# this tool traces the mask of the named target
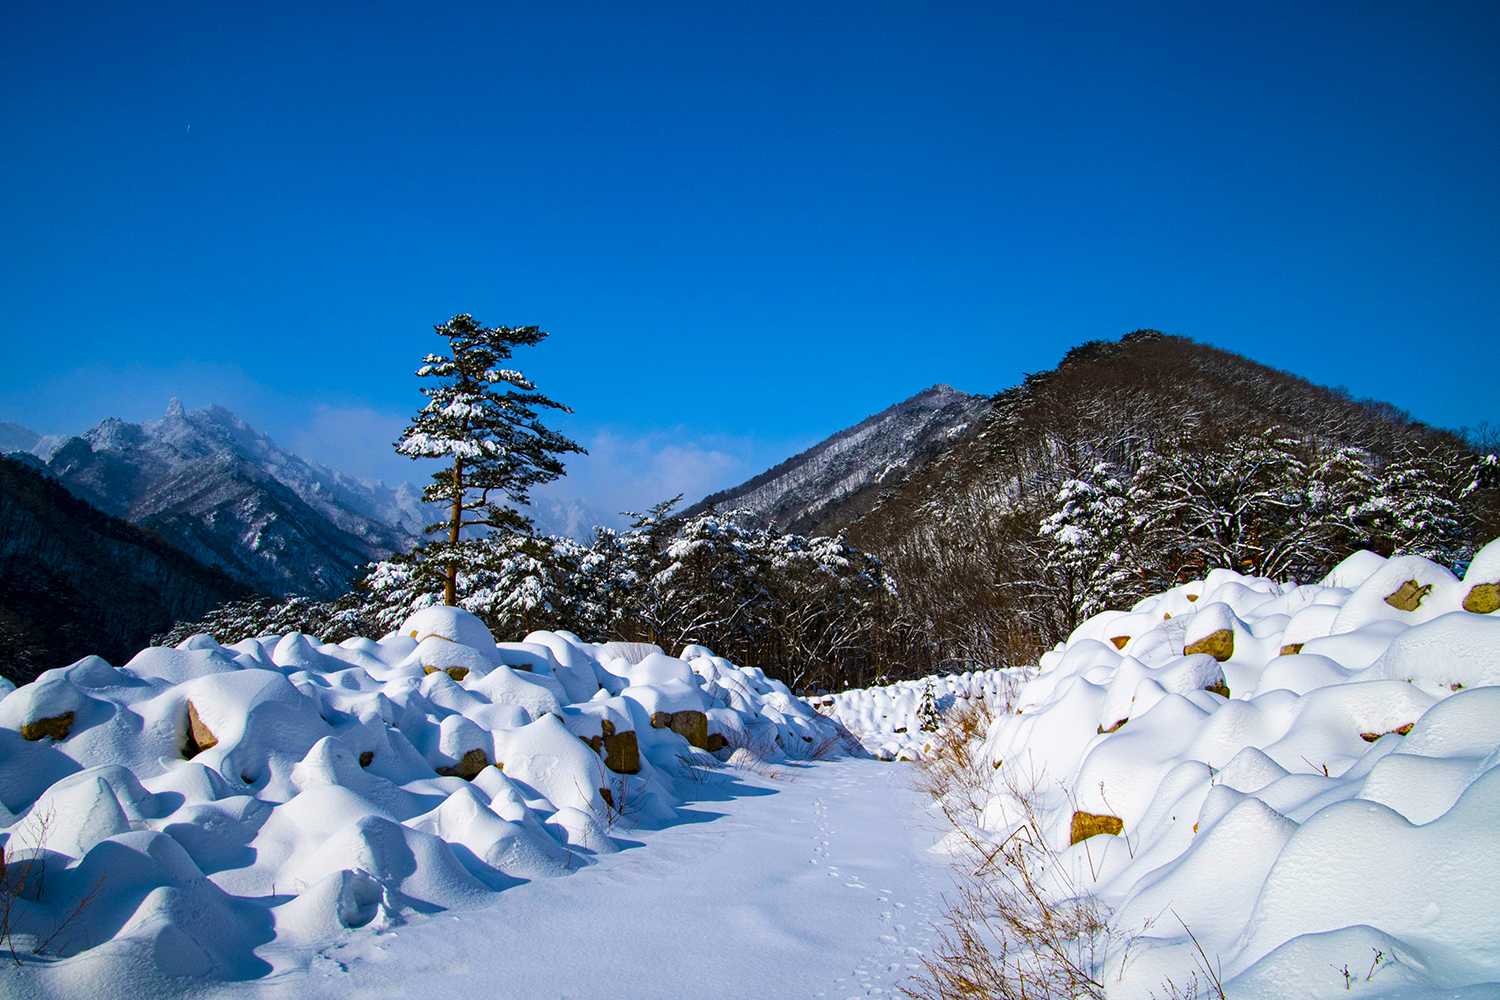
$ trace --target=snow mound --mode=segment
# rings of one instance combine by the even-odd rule
[[[961,703],[984,699],[996,706],[1003,705],[1025,672],[1012,669],[993,669],[946,675],[939,675],[877,687],[849,690],[835,694],[814,696],[810,700],[818,711],[837,721],[858,738],[866,750],[878,759],[890,761],[916,761],[931,752],[935,735],[933,720],[946,714]],[[928,718],[924,719],[924,704],[928,709]]]
[[[990,729],[982,749],[996,768],[983,818],[986,836],[1000,842],[1026,824],[1028,808],[1067,881],[1110,907],[1115,934],[1103,970],[1109,998],[1145,998],[1203,968],[1198,944],[1222,976],[1228,996],[1250,998],[1455,989],[1500,980],[1500,823],[1500,622],[1480,599],[1500,575],[1500,541],[1486,547],[1464,580],[1420,557],[1352,556],[1319,585],[1295,586],[1220,570],[1119,611],[1094,616],[1048,654]]]
[[[478,618],[457,608],[425,608],[379,641],[358,637],[333,646],[294,632],[223,645],[203,634],[172,648],[147,648],[121,668],[94,656],[48,673],[0,698],[0,821],[11,940],[37,976],[62,993],[120,992],[153,976],[239,981],[307,965],[314,953],[356,933],[377,933],[440,911],[487,906],[506,888],[534,878],[562,876],[618,849],[611,827],[652,828],[674,822],[702,773],[733,756],[750,765],[838,752],[840,728],[760,672],[691,646],[675,658],[658,649],[592,645],[566,633],[535,632],[518,643],[497,643]]]

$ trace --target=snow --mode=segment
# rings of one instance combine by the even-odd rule
[[[521,642],[497,644],[477,618],[457,608],[433,607],[417,612],[384,638],[325,644],[296,633],[246,640],[227,647],[201,634],[172,649],[151,647],[118,669],[96,656],[50,672],[0,699],[0,791],[13,941],[27,964],[0,989],[31,995],[148,995],[173,992],[172,976],[196,983],[285,980],[319,966],[326,950],[424,925],[438,914],[479,911],[508,900],[519,886],[584,871],[648,835],[711,819],[687,800],[763,794],[771,785],[726,776],[720,763],[734,754],[755,772],[840,753],[846,734],[757,669],[738,667],[698,646],[675,658],[654,647],[631,648],[636,661],[564,633],[534,633]],[[553,897],[533,889],[539,908]]]
[[[1021,672],[1010,670],[982,670],[892,683],[888,685],[813,696],[809,700],[821,712],[836,720],[860,739],[865,749],[879,760],[917,761],[931,751],[934,733],[923,729],[921,710],[929,691],[934,706],[940,714],[949,711],[959,702],[987,698],[997,704],[1006,700],[1007,693],[1020,678]]]
[[[206,635],[143,652],[122,668],[90,656],[0,697],[0,813],[13,939],[24,964],[0,979],[0,995],[51,997],[416,995],[463,988],[489,996],[867,996],[897,992],[929,953],[950,879],[951,833],[897,764],[933,753],[932,715],[978,699],[1000,711],[977,747],[990,787],[979,796],[976,835],[999,844],[1032,817],[1055,868],[1048,882],[1095,896],[1111,913],[1100,975],[1111,1000],[1157,997],[1209,961],[1234,1000],[1350,993],[1391,998],[1500,996],[1500,620],[1463,608],[1478,586],[1500,583],[1500,543],[1491,543],[1460,578],[1425,559],[1356,554],[1319,585],[1295,585],[1223,571],[1088,620],[1034,666],[936,677],[801,699],[763,673],[691,645],[674,657],[648,644],[589,644],[568,633],[539,632],[502,644],[459,608],[424,608],[387,636],[328,645],[296,633],[221,645]],[[1117,819],[1123,830],[1073,841],[1077,811]]]
[[[981,750],[997,768],[981,817],[985,838],[1000,843],[1023,823],[1028,798],[1052,856],[1070,883],[1112,909],[1110,949],[1102,973],[1111,1000],[1162,996],[1167,979],[1180,984],[1201,967],[1200,943],[1231,998],[1343,995],[1494,996],[1500,988],[1500,824],[1500,620],[1461,609],[1472,588],[1500,580],[1500,543],[1490,544],[1461,579],[1426,559],[1357,553],[1316,586],[1295,586],[1223,571],[1144,600],[1129,612],[1104,612],[1088,620],[1042,661],[992,726]],[[1074,812],[1119,818],[1124,831],[1072,842]],[[1231,643],[1190,655],[1195,642],[1228,635]]]

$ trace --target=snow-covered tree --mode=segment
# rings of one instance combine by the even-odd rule
[[[1368,507],[1375,512],[1394,552],[1419,555],[1450,566],[1460,565],[1472,557],[1475,547],[1464,537],[1461,500],[1479,479],[1476,473],[1484,461],[1433,442],[1411,441],[1402,444],[1393,458],[1381,471]]]
[[[1045,543],[1041,560],[1048,579],[1073,612],[1066,622],[1069,630],[1081,620],[1108,606],[1128,605],[1131,578],[1139,576],[1139,567],[1132,564],[1133,520],[1129,492],[1118,469],[1108,462],[1095,465],[1088,479],[1072,478],[1065,481],[1055,497],[1053,512],[1040,521],[1038,532]]]
[[[421,388],[428,401],[395,445],[398,452],[414,459],[439,458],[449,463],[424,490],[424,501],[444,504],[449,516],[426,530],[446,533],[446,538],[428,546],[420,565],[442,570],[445,604],[456,604],[460,567],[480,553],[467,551],[479,540],[465,536],[465,528],[492,529],[530,535],[532,523],[512,505],[526,505],[531,487],[563,475],[562,453],[583,453],[582,447],[540,423],[539,412],[543,408],[572,412],[569,408],[543,395],[518,370],[502,367],[516,346],[537,344],[548,335],[536,327],[483,327],[466,313],[433,328],[449,342],[449,354],[429,354],[415,374],[436,383]]]

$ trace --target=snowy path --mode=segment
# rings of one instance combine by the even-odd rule
[[[911,785],[909,766],[847,759],[773,769],[780,777],[714,776],[734,788],[703,788],[704,799],[684,811],[686,822],[661,831],[625,836],[634,846],[566,878],[534,881],[505,891],[490,909],[447,914],[381,934],[365,932],[319,956],[310,969],[223,987],[221,997],[417,997],[581,998],[605,995],[640,1000],[702,996],[723,1000],[742,998],[891,996],[918,967],[949,880],[945,858],[928,850],[943,832]]]

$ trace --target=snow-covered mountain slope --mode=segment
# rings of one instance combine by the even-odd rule
[[[834,435],[802,453],[735,488],[709,496],[686,512],[690,515],[714,503],[722,509],[746,509],[760,525],[805,533],[839,525],[849,519],[840,509],[852,496],[898,479],[921,467],[930,457],[929,451],[963,432],[971,421],[990,407],[990,399],[961,392],[941,383]]]
[[[174,994],[205,981],[254,979],[307,966],[320,952],[446,911],[487,907],[523,881],[565,875],[619,850],[611,828],[657,829],[704,814],[677,810],[722,762],[756,767],[843,753],[846,736],[780,684],[693,646],[678,658],[641,644],[588,645],[565,633],[533,632],[523,642],[497,644],[478,619],[456,608],[434,607],[416,613],[387,637],[322,645],[297,633],[222,645],[201,634],[174,648],[149,648],[118,669],[96,656],[48,673],[0,699],[0,835],[4,836],[7,934],[2,944],[24,961],[22,993],[33,996]]]
[[[1425,990],[1500,983],[1500,826],[1500,541],[1481,550],[1462,580],[1426,558],[1356,553],[1319,585],[1297,586],[1220,570],[1121,610],[1096,614],[1051,652],[987,733],[979,770],[992,776],[988,801],[977,816],[988,844],[1030,842],[1047,848],[1030,876],[1063,895],[1092,894],[1113,913],[1097,976],[1114,1000],[1166,995],[1164,982],[1207,981],[1205,962],[1235,999],[1360,995],[1429,996]]]
[[[188,412],[174,398],[163,418],[136,424],[110,418],[79,437],[65,439],[46,452],[47,471],[76,494],[107,513],[159,530],[169,541],[205,563],[218,566],[243,583],[268,593],[334,596],[343,592],[361,564],[413,546],[427,520],[417,488],[406,482],[393,489],[380,482],[347,475],[301,459],[219,405]],[[32,443],[32,452],[48,442],[44,439]]]

